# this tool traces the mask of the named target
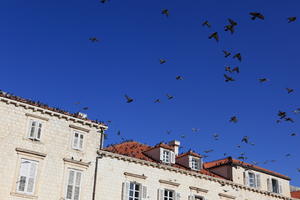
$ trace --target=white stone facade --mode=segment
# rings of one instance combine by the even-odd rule
[[[80,190],[79,194],[80,200],[92,200],[95,168],[96,153],[100,146],[100,140],[102,136],[102,130],[108,128],[103,125],[86,120],[76,118],[28,104],[12,100],[4,97],[0,97],[0,195],[0,200],[23,200],[27,199],[50,200],[61,200],[66,199],[66,194],[69,169],[79,170],[82,174],[80,182]],[[35,176],[34,181],[28,181],[27,186],[32,188],[32,182],[34,186],[33,191],[29,190],[20,192],[18,187],[20,183],[20,179],[21,173],[29,174],[28,176]],[[40,140],[33,140],[28,138],[30,133],[31,120],[37,121],[42,124],[40,135]],[[83,133],[82,150],[76,150],[72,148],[74,132]],[[24,166],[30,161],[38,164],[34,168],[30,168],[30,172],[22,170],[20,173],[21,161]]]

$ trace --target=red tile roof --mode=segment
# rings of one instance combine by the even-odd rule
[[[238,160],[234,159],[230,157],[222,159],[210,162],[204,163],[204,168],[209,169],[224,165],[231,165],[231,164],[235,165],[239,165],[245,167],[265,173],[278,177],[289,180],[291,179],[287,176],[281,174],[264,168],[251,164]]]
[[[131,157],[147,161],[158,163],[160,163],[160,162],[149,157],[145,154],[143,153],[153,148],[154,147],[146,145],[135,141],[128,141],[130,142],[125,142],[118,144],[112,145],[105,148],[103,150],[114,153]],[[199,173],[210,176],[220,178],[224,178],[213,173],[205,169],[203,169],[199,171]],[[195,172],[195,171],[185,167],[178,164],[171,164],[172,167],[176,167],[182,169],[189,170]],[[166,144],[158,144],[161,145],[164,149]]]
[[[183,157],[187,155],[189,155],[200,158],[204,156],[201,156],[201,155],[197,153],[192,151],[188,151],[188,152],[178,155],[177,158],[179,158]]]
[[[12,100],[27,104],[38,107],[48,110],[66,115],[83,120],[88,121],[93,123],[102,125],[106,126],[104,123],[96,120],[92,120],[84,118],[83,118],[77,113],[71,113],[67,111],[63,110],[59,108],[51,107],[46,104],[42,103],[38,101],[35,101],[24,98],[7,93],[0,90],[0,97],[3,97]]]
[[[293,198],[300,199],[300,191],[293,191],[295,192],[291,192],[291,197]]]

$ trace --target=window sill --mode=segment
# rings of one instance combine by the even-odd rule
[[[31,199],[38,199],[38,196],[27,194],[23,193],[11,192],[10,195],[12,196],[24,198]]]

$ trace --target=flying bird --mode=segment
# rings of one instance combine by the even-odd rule
[[[219,134],[213,134],[214,139],[217,140],[219,139]]]
[[[289,94],[295,91],[293,90],[295,89],[290,88],[286,88],[286,89],[288,93]]]
[[[174,98],[174,96],[167,94],[166,95],[169,100],[170,100]]]
[[[237,123],[238,122],[238,118],[236,116],[232,116],[229,121],[233,123]]]
[[[192,128],[192,132],[199,132],[201,130],[198,128]]]
[[[241,53],[238,53],[232,57],[238,59],[241,63],[242,59]]]
[[[235,32],[234,27],[234,26],[230,24],[231,25],[226,25],[224,28],[225,31],[230,31],[231,35],[232,34]]]
[[[162,64],[166,63],[166,60],[164,59],[159,59],[160,64]]]
[[[92,42],[99,42],[99,39],[95,37],[92,37],[88,39]]]
[[[176,80],[183,80],[183,77],[181,76],[176,76]]]
[[[169,15],[169,10],[167,9],[163,9],[161,12],[161,14],[165,15],[167,18]]]
[[[249,137],[248,136],[244,136],[241,141],[241,142],[245,142],[247,145],[249,142]]]
[[[290,136],[293,136],[291,137],[296,136],[298,135],[295,133],[291,133]]]
[[[125,94],[126,95],[124,95],[127,101],[127,103],[131,103],[135,100],[134,99]]]
[[[282,119],[286,117],[286,112],[280,111],[279,110],[277,115],[281,118],[279,119]]]
[[[225,81],[226,82],[235,81],[235,79],[225,74],[224,73]]]
[[[290,121],[288,122],[294,123],[294,120],[292,119],[293,118],[287,117],[286,116],[285,121]]]
[[[207,26],[209,29],[211,27],[210,23],[206,20],[206,21],[202,23],[202,26]]]
[[[250,12],[249,14],[251,15],[251,19],[254,20],[258,18],[259,19],[264,20],[265,18],[261,13],[257,12]]]
[[[219,37],[218,32],[216,32],[212,33],[209,37],[209,39],[210,39],[214,38],[218,43],[219,41]]]
[[[215,151],[212,149],[208,150],[205,150],[204,153],[209,153]]]
[[[159,99],[157,99],[153,102],[156,103],[161,103],[161,100]]]
[[[100,0],[101,3],[106,3],[110,0]]]
[[[269,81],[269,79],[265,78],[260,78],[258,79],[260,83],[263,83]]]
[[[288,23],[291,23],[296,21],[297,19],[297,17],[288,17]]]
[[[229,57],[231,54],[231,53],[225,50],[223,50],[223,51],[225,58]]]
[[[233,20],[229,18],[228,19],[228,22],[231,24],[229,25],[236,26],[239,24]]]

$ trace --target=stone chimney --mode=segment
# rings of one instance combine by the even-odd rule
[[[173,147],[174,149],[175,156],[178,156],[179,152],[180,141],[174,140],[170,142],[169,141],[169,146]]]

